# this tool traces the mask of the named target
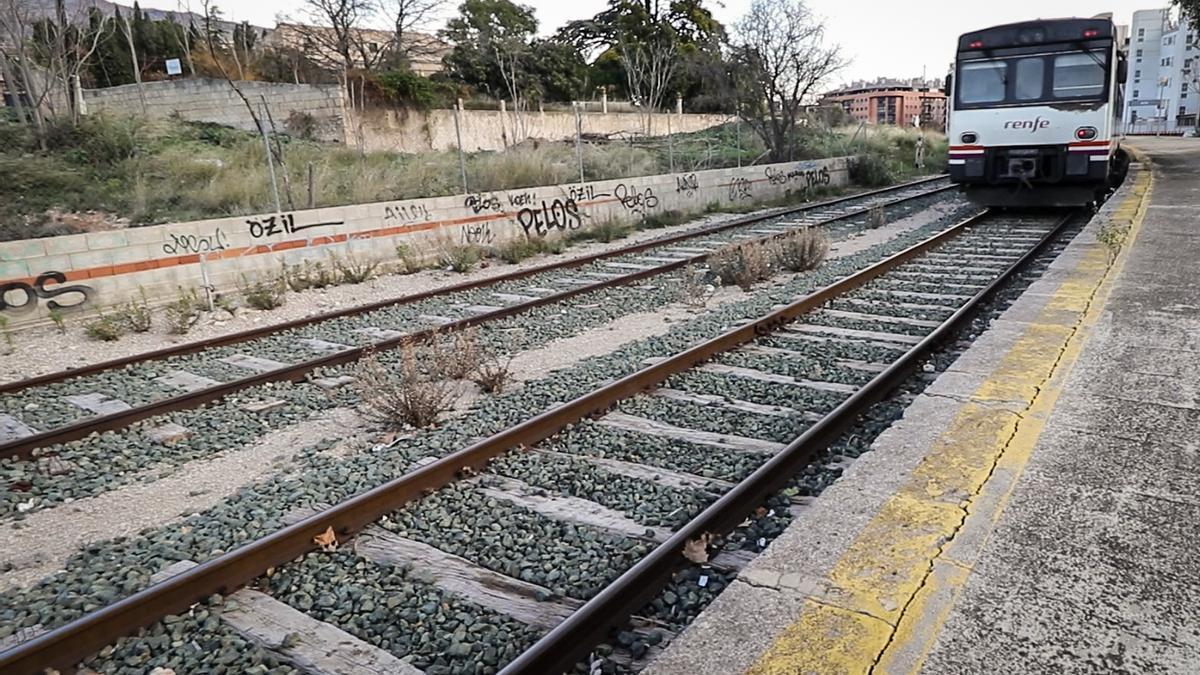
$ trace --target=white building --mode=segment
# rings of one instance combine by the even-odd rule
[[[1135,11],[1129,35],[1129,76],[1126,88],[1125,125],[1129,133],[1173,132],[1196,127],[1200,106],[1200,30],[1173,18],[1170,8]]]

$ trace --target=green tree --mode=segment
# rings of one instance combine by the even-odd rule
[[[451,76],[496,98],[509,98],[519,105],[525,98],[524,94],[535,81],[526,70],[532,50],[532,40],[537,31],[538,23],[532,7],[516,4],[508,0],[466,0],[459,8],[459,16],[448,23],[440,35],[455,46],[444,59]]]
[[[1192,26],[1200,31],[1200,0],[1174,0],[1175,4],[1180,7],[1183,14],[1186,18],[1190,19]]]

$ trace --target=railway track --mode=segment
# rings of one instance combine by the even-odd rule
[[[329,508],[294,511],[283,529],[195,566],[179,564],[161,582],[0,654],[0,669],[17,673],[70,668],[121,637],[169,616],[232,616],[229,600],[205,603],[205,597],[231,594],[235,605],[286,602],[315,623],[359,636],[367,649],[373,644],[419,654],[415,661],[427,672],[570,672],[631,615],[636,629],[617,633],[618,653],[593,654],[588,668],[627,669],[684,623],[679,614],[720,588],[789,516],[789,509],[803,500],[806,468],[867,410],[885,397],[1037,255],[1077,216],[979,214],[880,262],[705,340],[443,457],[416,461],[404,475]],[[423,642],[394,634],[406,628],[425,637],[430,625],[447,627]],[[287,644],[281,650],[323,649],[320,644]],[[388,605],[395,596],[413,599],[407,604]]]
[[[587,294],[635,283],[702,263],[713,249],[734,241],[774,236],[799,227],[824,227],[835,236],[863,229],[863,219],[874,208],[902,208],[947,194],[952,188],[939,177],[867,193],[740,218],[723,224],[595,254],[383,302],[361,306],[68,371],[0,385],[0,430],[8,428],[7,435],[0,434],[0,458],[30,458],[37,449],[74,441],[96,433],[121,429],[139,421],[176,411],[191,409],[270,382],[298,381],[358,360],[368,351],[386,351],[439,334],[499,321]]]

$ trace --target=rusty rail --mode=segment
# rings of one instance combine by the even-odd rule
[[[708,534],[723,534],[732,530],[771,495],[786,486],[791,477],[815,460],[821,451],[833,444],[859,416],[901,384],[918,368],[925,357],[971,320],[978,308],[1044,249],[1077,214],[1073,212],[1062,217],[1045,237],[925,338],[845,401],[688,523],[503,669],[500,675],[538,675],[568,671],[596,645],[608,639],[610,630],[638,611],[664,587],[674,572],[687,564],[681,553],[686,543]],[[828,299],[832,297],[826,289],[818,293]],[[733,340],[733,332],[717,340]],[[778,318],[783,319],[789,314],[786,308]],[[911,259],[910,250],[899,255]],[[761,320],[755,326],[770,327]]]
[[[451,483],[468,467],[481,470],[488,461],[512,449],[533,446],[581,419],[609,410],[616,402],[662,384],[667,378],[780,328],[798,317],[963,233],[987,215],[983,213],[754,321],[638,371],[334,506],[1,653],[0,672],[37,673],[48,667],[66,671],[110,643],[166,616],[181,612],[212,594],[227,594],[276,567],[315,549],[314,538],[331,527],[342,540],[427,492]],[[505,672],[541,674],[568,670],[576,653],[602,640],[608,628],[634,612],[676,566],[683,544],[701,533],[725,531],[790,475],[781,472],[794,469],[817,448],[832,442],[838,429],[879,398],[917,361],[916,348],[827,417],[659,547],[510,665]],[[917,347],[931,348],[966,316],[966,307]],[[998,286],[999,280],[975,297],[972,306]]]
[[[240,378],[109,414],[86,417],[68,424],[0,444],[0,458],[16,457],[27,459],[39,448],[78,440],[94,433],[120,429],[142,420],[171,412],[198,407],[242,390],[272,382],[299,381],[316,369],[340,366],[359,360],[369,351],[385,351],[430,340],[434,336],[504,319],[544,306],[561,302],[580,295],[629,284],[705,261],[709,254],[699,254],[670,263],[581,286],[452,322],[438,327],[425,329],[286,366],[281,368]],[[735,224],[727,223],[703,230],[640,243],[620,250],[621,256],[761,220],[779,217],[775,215],[757,215]],[[578,265],[613,256],[619,252],[608,252],[505,275],[505,280]],[[410,297],[419,299],[496,283],[497,277],[459,285]],[[400,301],[387,301],[321,316],[320,320],[369,311]],[[956,188],[949,186],[895,200],[888,205],[900,204]],[[860,209],[820,221],[824,225],[862,215],[868,209]],[[129,357],[121,362],[136,363],[144,361],[139,357]],[[64,379],[76,378],[81,371],[70,371]],[[937,178],[906,184],[906,188]],[[292,324],[312,323],[312,319],[305,319]]]
[[[396,298],[351,307],[317,315],[192,342],[68,370],[0,384],[0,393],[12,393],[36,386],[46,385],[139,363],[154,361],[245,341],[334,319],[366,313],[389,307],[410,304],[434,297],[472,290],[552,271],[582,266],[604,259],[637,253],[644,250],[710,235],[757,222],[823,208],[938,181],[945,178],[944,174],[899,185],[859,193],[815,203],[770,210],[701,229],[646,241],[616,249],[515,271],[482,279],[454,284]],[[957,187],[952,185],[942,189],[949,190]]]

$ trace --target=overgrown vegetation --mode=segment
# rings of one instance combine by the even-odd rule
[[[185,290],[180,288],[176,299],[164,307],[164,317],[166,321],[167,329],[170,334],[179,335],[187,334],[200,319],[203,307],[196,289]]]
[[[259,275],[252,279],[243,278],[239,284],[239,289],[247,306],[264,311],[269,311],[283,306],[286,300],[287,280],[283,273],[268,273]]]
[[[817,268],[824,260],[829,250],[829,241],[823,233],[810,228],[803,228],[778,237],[754,240],[726,245],[709,256],[708,263],[710,273],[714,279],[725,285],[733,284],[746,291],[780,271],[803,272]],[[696,279],[689,282],[685,279],[685,302],[691,303],[687,296],[698,296],[700,292]]]
[[[362,410],[365,417],[392,429],[399,430],[411,427],[422,428],[436,424],[441,415],[452,408],[461,395],[456,383],[440,375],[436,363],[427,361],[424,354],[418,355],[418,349],[410,344],[401,348],[399,363],[395,372],[383,365],[373,353],[361,359],[356,375],[357,384],[362,400]]]
[[[55,121],[43,152],[27,127],[16,123],[7,109],[0,109],[0,240],[50,236],[126,224],[141,225],[268,212],[274,209],[260,136],[211,124],[97,115],[82,118],[78,127]],[[285,136],[280,139],[289,157],[287,169],[294,184],[305,184],[308,163],[314,166],[314,204],[319,207],[457,194],[462,192],[457,157],[451,152],[408,155],[384,152],[360,153],[354,149]],[[626,144],[584,145],[586,177],[596,180],[665,173],[673,163],[678,171],[730,166],[738,162],[727,135],[733,124],[676,138],[672,163],[664,139],[650,139],[633,146]],[[573,145],[564,143],[526,143],[501,153],[473,153],[466,158],[471,190],[488,191],[577,182],[578,174]],[[865,152],[883,158],[857,168],[855,176],[872,185],[911,176],[916,134],[910,131],[805,129],[798,143],[800,160]],[[945,138],[930,135],[928,158],[929,172],[945,164]],[[743,129],[743,164],[750,164],[763,151]],[[671,214],[649,214],[646,226],[672,224]],[[686,161],[682,149],[692,147],[692,159]]]
[[[480,262],[482,253],[480,246],[450,243],[443,246],[439,256],[440,261],[443,266],[459,273],[465,273],[471,270]]]

